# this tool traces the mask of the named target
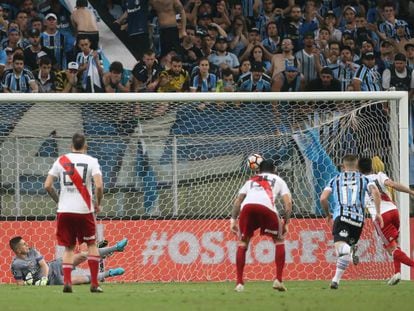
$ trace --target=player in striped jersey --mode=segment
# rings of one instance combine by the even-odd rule
[[[384,222],[384,226],[380,228],[377,222],[374,222],[374,226],[379,237],[382,241],[384,247],[388,253],[392,256],[394,265],[394,275],[388,280],[388,285],[396,285],[401,279],[401,263],[414,268],[414,261],[407,256],[400,248],[398,242],[400,223],[399,211],[386,187],[407,193],[414,197],[414,191],[407,187],[399,183],[394,181],[385,174],[382,161],[377,157],[372,158],[361,158],[358,164],[360,172],[366,175],[369,180],[377,185],[381,195],[381,203],[380,212]],[[367,197],[367,205],[369,212],[374,219],[376,215],[376,210],[370,197]],[[377,163],[382,164],[381,170],[375,173],[373,167],[373,160]]]
[[[370,182],[367,178],[357,171],[358,167],[358,158],[354,155],[346,155],[342,161],[342,172],[330,180],[329,184],[325,188],[320,197],[320,203],[325,212],[329,224],[333,218],[333,228],[332,230],[337,258],[336,271],[330,286],[331,289],[338,289],[340,280],[349,264],[353,258],[353,247],[358,241],[360,237],[364,222],[365,196],[367,191],[372,195],[377,213],[375,217],[382,229],[383,223],[380,213],[380,194],[374,182]],[[329,207],[329,198],[332,193],[333,198],[332,215]]]
[[[362,55],[362,65],[357,71],[352,81],[353,86],[355,91],[381,91],[382,89],[381,81],[381,77],[380,73],[376,70],[375,65],[375,56],[373,52],[368,52]]]

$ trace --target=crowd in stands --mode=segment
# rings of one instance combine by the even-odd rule
[[[108,70],[104,70],[96,17],[88,7],[88,0],[77,0],[74,12],[69,12],[59,0],[2,0],[0,4],[0,72],[2,92],[250,92],[343,91],[375,91],[392,89],[412,91],[414,87],[414,42],[410,11],[412,1],[316,0],[176,0],[146,0],[90,1],[100,13],[110,17],[106,21],[117,34],[124,33],[125,44],[137,61],[131,71],[124,70],[121,51],[118,60],[112,60]]]

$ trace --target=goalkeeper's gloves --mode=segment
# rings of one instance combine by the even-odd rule
[[[46,277],[42,277],[41,279],[35,282],[35,285],[38,286],[46,286],[48,282],[48,278]]]
[[[33,277],[31,272],[30,272],[26,274],[25,278],[23,283],[25,284],[23,285],[33,285]]]

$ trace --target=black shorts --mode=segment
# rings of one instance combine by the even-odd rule
[[[363,224],[359,227],[350,224],[341,220],[339,215],[334,221],[332,232],[334,238],[334,242],[343,241],[350,245],[356,244],[358,241],[362,232],[363,226]]]

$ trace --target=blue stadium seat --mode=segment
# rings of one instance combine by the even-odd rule
[[[9,104],[0,104],[0,137],[8,136],[9,134],[14,128],[23,115],[32,105],[27,103],[13,103]]]
[[[176,120],[172,126],[169,134],[178,136],[178,144],[177,156],[179,161],[190,160],[197,160],[226,155],[239,154],[245,150],[254,150],[254,148],[246,148],[246,144],[252,144],[251,140],[226,140],[222,138],[234,136],[237,137],[248,135],[252,137],[263,135],[267,135],[276,131],[276,125],[273,117],[271,104],[243,104],[240,108],[236,108],[229,106],[222,109],[215,109],[214,107],[202,110],[198,110],[196,105],[188,105],[184,106],[177,111]],[[161,164],[168,164],[171,160],[172,154],[171,141],[166,143],[165,149],[160,161]],[[216,136],[218,140],[204,143],[199,139],[189,138],[193,134]]]
[[[20,193],[23,194],[36,195],[43,194],[41,195],[46,194],[46,192],[44,188],[44,184],[46,177],[47,176],[41,175],[20,175],[19,177],[20,189]]]
[[[117,176],[122,164],[122,159],[124,155],[125,151],[127,147],[127,143],[121,139],[117,138],[95,138],[88,141],[88,154],[92,156],[97,158],[101,166],[105,188],[113,188],[117,181]]]

